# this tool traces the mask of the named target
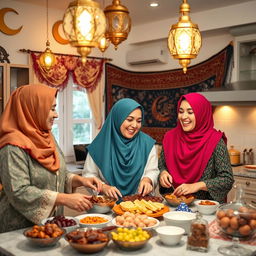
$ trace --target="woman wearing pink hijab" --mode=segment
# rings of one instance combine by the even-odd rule
[[[234,180],[226,143],[226,136],[220,131],[214,130],[214,126],[211,103],[205,97],[198,93],[190,93],[180,98],[177,109],[178,115],[178,122],[176,127],[165,134],[163,141],[163,150],[159,162],[159,168],[161,172],[159,177],[160,185],[164,188],[169,188],[173,185],[175,189],[173,193],[177,196],[185,195],[193,193],[197,198],[202,199],[214,200],[224,203],[228,193],[232,187]]]

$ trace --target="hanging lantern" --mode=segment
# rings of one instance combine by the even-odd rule
[[[131,18],[130,18],[128,9],[125,6],[121,5],[119,0],[113,0],[112,5],[106,7],[104,10],[107,22],[107,27],[105,35],[106,38],[109,39],[111,43],[115,46],[115,50],[117,47],[122,41],[126,40],[131,29]]]
[[[44,52],[40,55],[39,60],[39,65],[48,72],[55,64],[56,60],[55,61],[55,56],[50,49],[50,43],[48,39],[48,0],[46,0],[46,19],[47,35],[46,48]]]
[[[100,39],[99,42],[98,48],[99,48],[101,52],[105,52],[105,51],[109,46],[110,43],[108,39],[107,40],[104,34]]]
[[[46,50],[40,55],[39,60],[39,65],[44,69],[47,71],[49,71],[54,65],[56,61],[55,60],[55,56],[50,49],[50,43],[47,39],[46,46]]]
[[[201,47],[201,35],[197,24],[193,24],[189,16],[190,7],[186,0],[184,0],[180,7],[181,16],[178,23],[173,25],[170,30],[168,38],[168,47],[170,52],[174,59],[179,59],[179,63],[183,68],[183,72],[186,73],[187,67],[190,63],[192,59],[196,58]]]
[[[100,8],[99,4],[91,0],[77,0],[70,3],[69,6],[65,12],[63,20],[63,28],[65,35],[69,41],[72,46],[77,47],[77,51],[82,57],[82,62],[85,63],[86,61],[86,57],[90,53],[92,48],[98,47],[98,42],[99,40],[105,32],[106,26],[106,21],[105,16],[103,12]]]

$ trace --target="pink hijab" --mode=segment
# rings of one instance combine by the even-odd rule
[[[175,187],[184,183],[193,183],[199,181],[217,144],[222,137],[226,143],[226,137],[221,131],[217,131],[213,126],[214,126],[212,111],[212,107],[209,101],[205,97],[198,93],[190,93],[181,97],[178,103],[177,111],[178,111],[182,100],[186,99],[191,106],[195,115],[196,125],[192,132],[184,132],[179,121],[178,122],[176,127],[165,134],[163,141],[163,145],[166,163],[169,172],[173,178],[173,183]]]

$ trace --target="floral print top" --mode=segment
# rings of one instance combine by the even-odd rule
[[[215,200],[221,203],[224,203],[226,199],[228,193],[231,189],[234,182],[233,172],[231,166],[227,148],[222,138],[217,145],[212,155],[202,176],[200,181],[204,181],[207,187],[208,191],[203,191],[201,190],[195,193],[195,198],[202,199]],[[159,161],[159,165],[158,165],[160,172],[167,170],[167,166],[166,166],[164,154],[163,150],[162,150]],[[171,189],[167,189],[160,186],[160,193],[163,194],[172,192]]]
[[[72,192],[71,184],[73,175],[67,172],[64,158],[60,149],[58,148],[60,159],[60,169],[56,172],[49,171],[32,158],[30,156],[26,151],[18,147],[11,145],[7,145],[0,149],[0,181],[3,185],[3,189],[0,193],[0,216],[1,222],[0,229],[0,233],[6,232],[34,225],[35,224],[40,224],[43,219],[53,215],[54,214],[63,214],[63,207],[55,207],[54,205],[58,192],[63,193],[65,192],[70,193]]]

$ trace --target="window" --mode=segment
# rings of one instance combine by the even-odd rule
[[[92,114],[90,108],[89,103],[85,89],[78,88],[73,82],[70,77],[67,87],[62,91],[58,92],[57,103],[57,110],[59,117],[56,119],[52,129],[52,131],[61,148],[64,153],[67,162],[74,160],[73,144],[88,144],[92,141],[95,136],[94,131],[94,123],[92,119]]]

